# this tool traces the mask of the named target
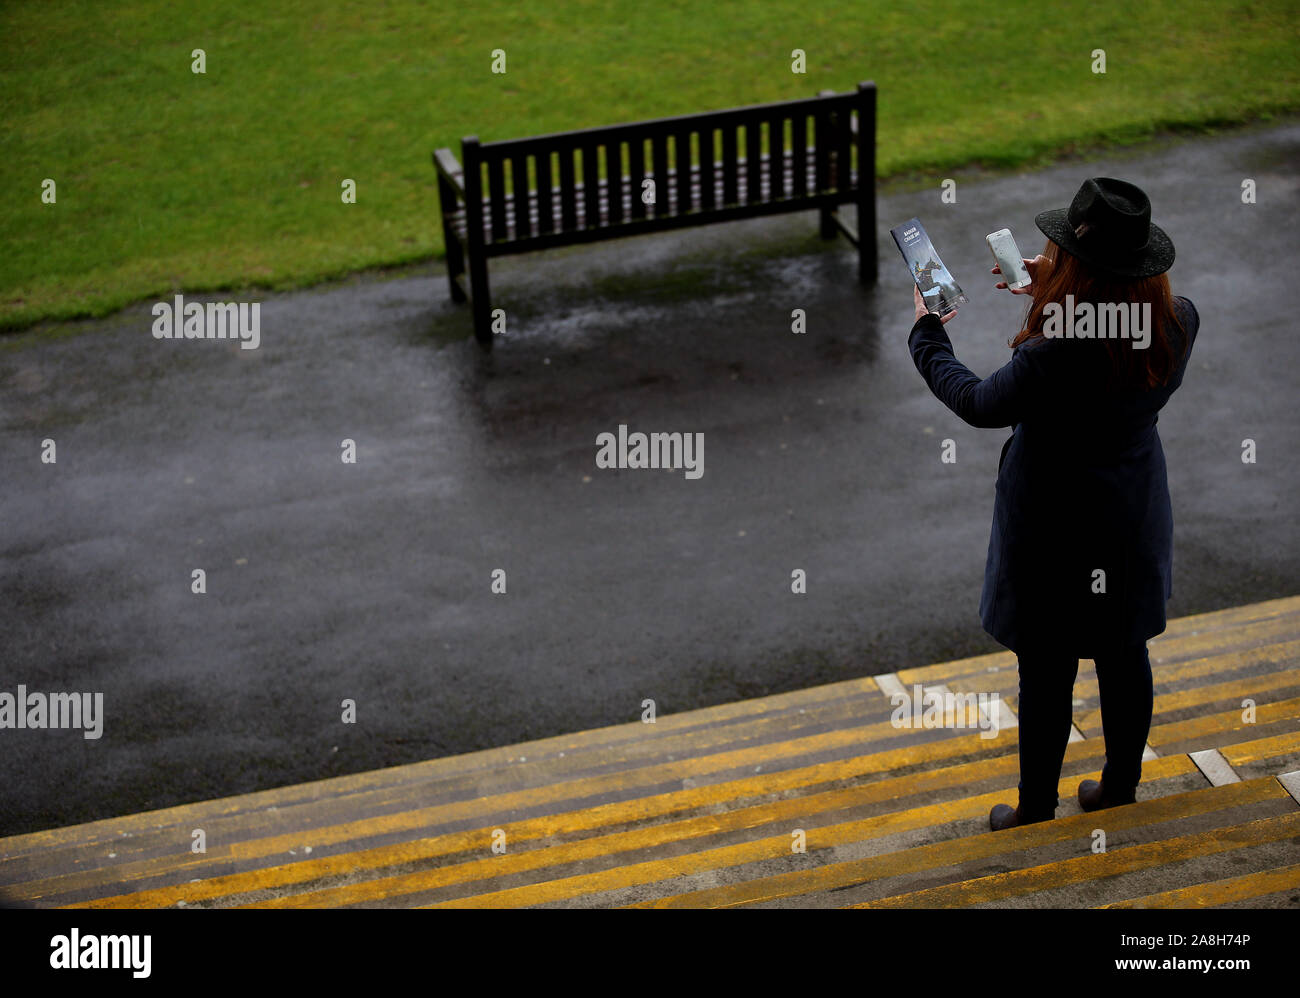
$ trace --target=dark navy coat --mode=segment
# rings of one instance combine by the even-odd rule
[[[936,397],[971,426],[1014,427],[1000,458],[980,614],[986,631],[1008,648],[1049,647],[1084,657],[1122,645],[1139,643],[1166,629],[1166,603],[1171,594],[1172,516],[1164,453],[1156,426],[1158,413],[1182,381],[1200,319],[1189,299],[1173,300],[1187,337],[1171,331],[1177,366],[1169,383],[1151,390],[1117,389],[1107,385],[1108,360],[1102,341],[1039,337],[1016,348],[1007,364],[982,381],[956,359],[942,323],[932,313],[916,321],[908,341],[914,363]]]

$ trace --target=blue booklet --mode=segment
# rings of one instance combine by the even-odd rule
[[[942,317],[956,310],[960,304],[966,304],[969,300],[940,259],[918,218],[914,218],[892,229],[891,233],[926,304],[927,310]]]

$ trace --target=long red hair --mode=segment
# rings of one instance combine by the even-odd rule
[[[1065,309],[1067,294],[1073,295],[1074,303],[1090,302],[1096,307],[1103,303],[1149,303],[1151,307],[1151,341],[1145,349],[1134,348],[1132,340],[1103,338],[1096,341],[1109,355],[1113,386],[1152,388],[1167,383],[1176,370],[1187,345],[1185,333],[1175,311],[1169,281],[1165,274],[1144,278],[1115,278],[1094,273],[1084,262],[1049,239],[1042,253],[1050,260],[1049,270],[1036,281],[1023,329],[1008,343],[1013,348],[1034,338],[1044,336],[1044,310],[1049,303],[1055,302]],[[1183,346],[1177,357],[1171,334],[1175,329]]]

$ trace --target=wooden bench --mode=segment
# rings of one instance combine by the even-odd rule
[[[852,93],[821,92],[817,97],[482,144],[475,135],[462,139],[463,170],[450,149],[440,148],[432,155],[437,172],[450,295],[455,302],[472,301],[475,337],[488,350],[492,344],[488,260],[493,257],[689,226],[816,208],[821,214],[820,234],[829,240],[842,231],[859,252],[859,279],[866,285],[877,280],[875,188],[875,134],[876,86],[865,81]],[[857,205],[857,230],[839,215],[840,205]],[[652,204],[642,194],[653,189]]]

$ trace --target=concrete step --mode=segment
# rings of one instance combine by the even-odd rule
[[[1013,724],[1015,659],[1008,652],[835,684],[481,752],[0,840],[0,890],[12,898],[48,906],[268,906],[494,904],[614,905],[695,893],[700,881],[763,880],[816,853],[831,863],[845,851],[889,855],[981,834],[992,803],[1013,802],[1018,769],[1016,727],[1004,727],[991,739],[965,728],[909,728],[893,724],[890,691],[912,685],[1005,697],[988,708]],[[1247,783],[1289,772],[1300,762],[1300,597],[1171,621],[1169,633],[1151,643],[1158,696],[1140,802],[1207,788],[1204,770]],[[1070,744],[1062,774],[1063,815],[1070,816],[1078,779],[1095,778],[1105,755],[1095,708],[1095,678],[1081,669],[1075,721],[1085,738]],[[1092,903],[1071,882],[1030,893],[1066,892],[1072,904]],[[1243,854],[1268,874],[1267,842]],[[791,833],[800,827],[807,836],[807,853],[790,854]],[[191,852],[192,831],[203,829],[207,852]],[[913,875],[905,895],[933,889]],[[506,844],[503,855],[490,851],[498,829]],[[1151,897],[1181,888],[1173,882],[1148,892]],[[1186,754],[1220,750],[1196,763]]]
[[[1262,869],[1258,872],[1176,888],[1153,894],[1105,904],[1098,907],[1117,908],[1191,908],[1214,907],[1295,907],[1300,895],[1300,863]]]
[[[1066,854],[1066,858],[979,876],[988,863],[955,865],[950,871],[926,870],[926,879],[953,878],[951,882],[850,905],[854,907],[928,908],[939,907],[1089,907],[1111,898],[1123,898],[1213,875],[1223,854],[1231,852],[1230,861],[1240,866],[1269,870],[1295,857],[1293,837],[1300,831],[1300,814],[1288,799],[1273,799],[1187,816],[1157,816],[1141,829],[1119,829],[1130,833],[1118,846],[1112,839],[1103,853],[1092,852],[1092,843],[1111,821],[1108,817],[1081,816],[1077,824],[1099,826],[1079,841],[1053,844],[1054,848],[1025,849],[1002,860],[1017,863],[1041,859],[1043,854]]]
[[[731,882],[719,886],[640,901],[637,907],[710,907],[755,904],[786,907],[797,898],[799,906],[842,906],[866,903],[888,906],[892,897],[910,896],[904,905],[972,905],[1022,898],[1031,903],[1064,886],[1094,884],[1109,877],[1233,849],[1284,841],[1300,832],[1300,808],[1275,777],[1267,777],[1215,787],[1207,787],[1140,802],[1103,813],[1082,813],[1032,826],[949,839],[897,852],[810,863],[808,868]],[[1090,851],[1097,827],[1108,834],[1107,852],[1098,855]]]
[[[256,828],[235,828],[242,836],[224,847],[209,837],[208,852],[201,856],[176,846],[175,837],[152,849],[114,856],[111,863],[96,862],[95,846],[59,850],[28,858],[36,876],[11,877],[11,891],[26,899],[55,904],[83,902],[102,895],[107,884],[134,891],[187,882],[197,877],[213,878],[211,889],[189,886],[136,900],[200,901],[238,891],[264,889],[336,875],[352,864],[359,870],[379,869],[403,862],[440,862],[481,849],[497,818],[514,849],[522,842],[557,841],[641,822],[663,821],[796,795],[832,790],[893,778],[893,786],[914,795],[936,795],[950,777],[969,782],[972,773],[1004,774],[1001,786],[1014,786],[1017,769],[1015,728],[992,739],[940,731],[948,736],[871,754],[771,771],[598,805],[521,818],[512,815],[520,795],[508,794],[400,812],[379,822],[369,817],[258,837]],[[1224,743],[1226,735],[1243,730],[1239,712],[1230,712],[1152,728],[1151,741],[1198,747]],[[1247,764],[1276,767],[1290,759],[1294,739],[1282,734],[1230,756]],[[1063,771],[1067,778],[1090,767],[1105,752],[1100,740],[1071,744]],[[574,806],[589,798],[596,778],[550,787],[549,801],[557,807]],[[1261,706],[1259,727],[1270,730],[1274,713],[1295,729],[1299,702]],[[964,769],[953,763],[980,759],[982,768]],[[652,777],[641,787],[651,790],[662,781]],[[246,872],[245,878],[227,882],[224,875]],[[1068,787],[1061,796],[1071,798],[1074,790]]]

